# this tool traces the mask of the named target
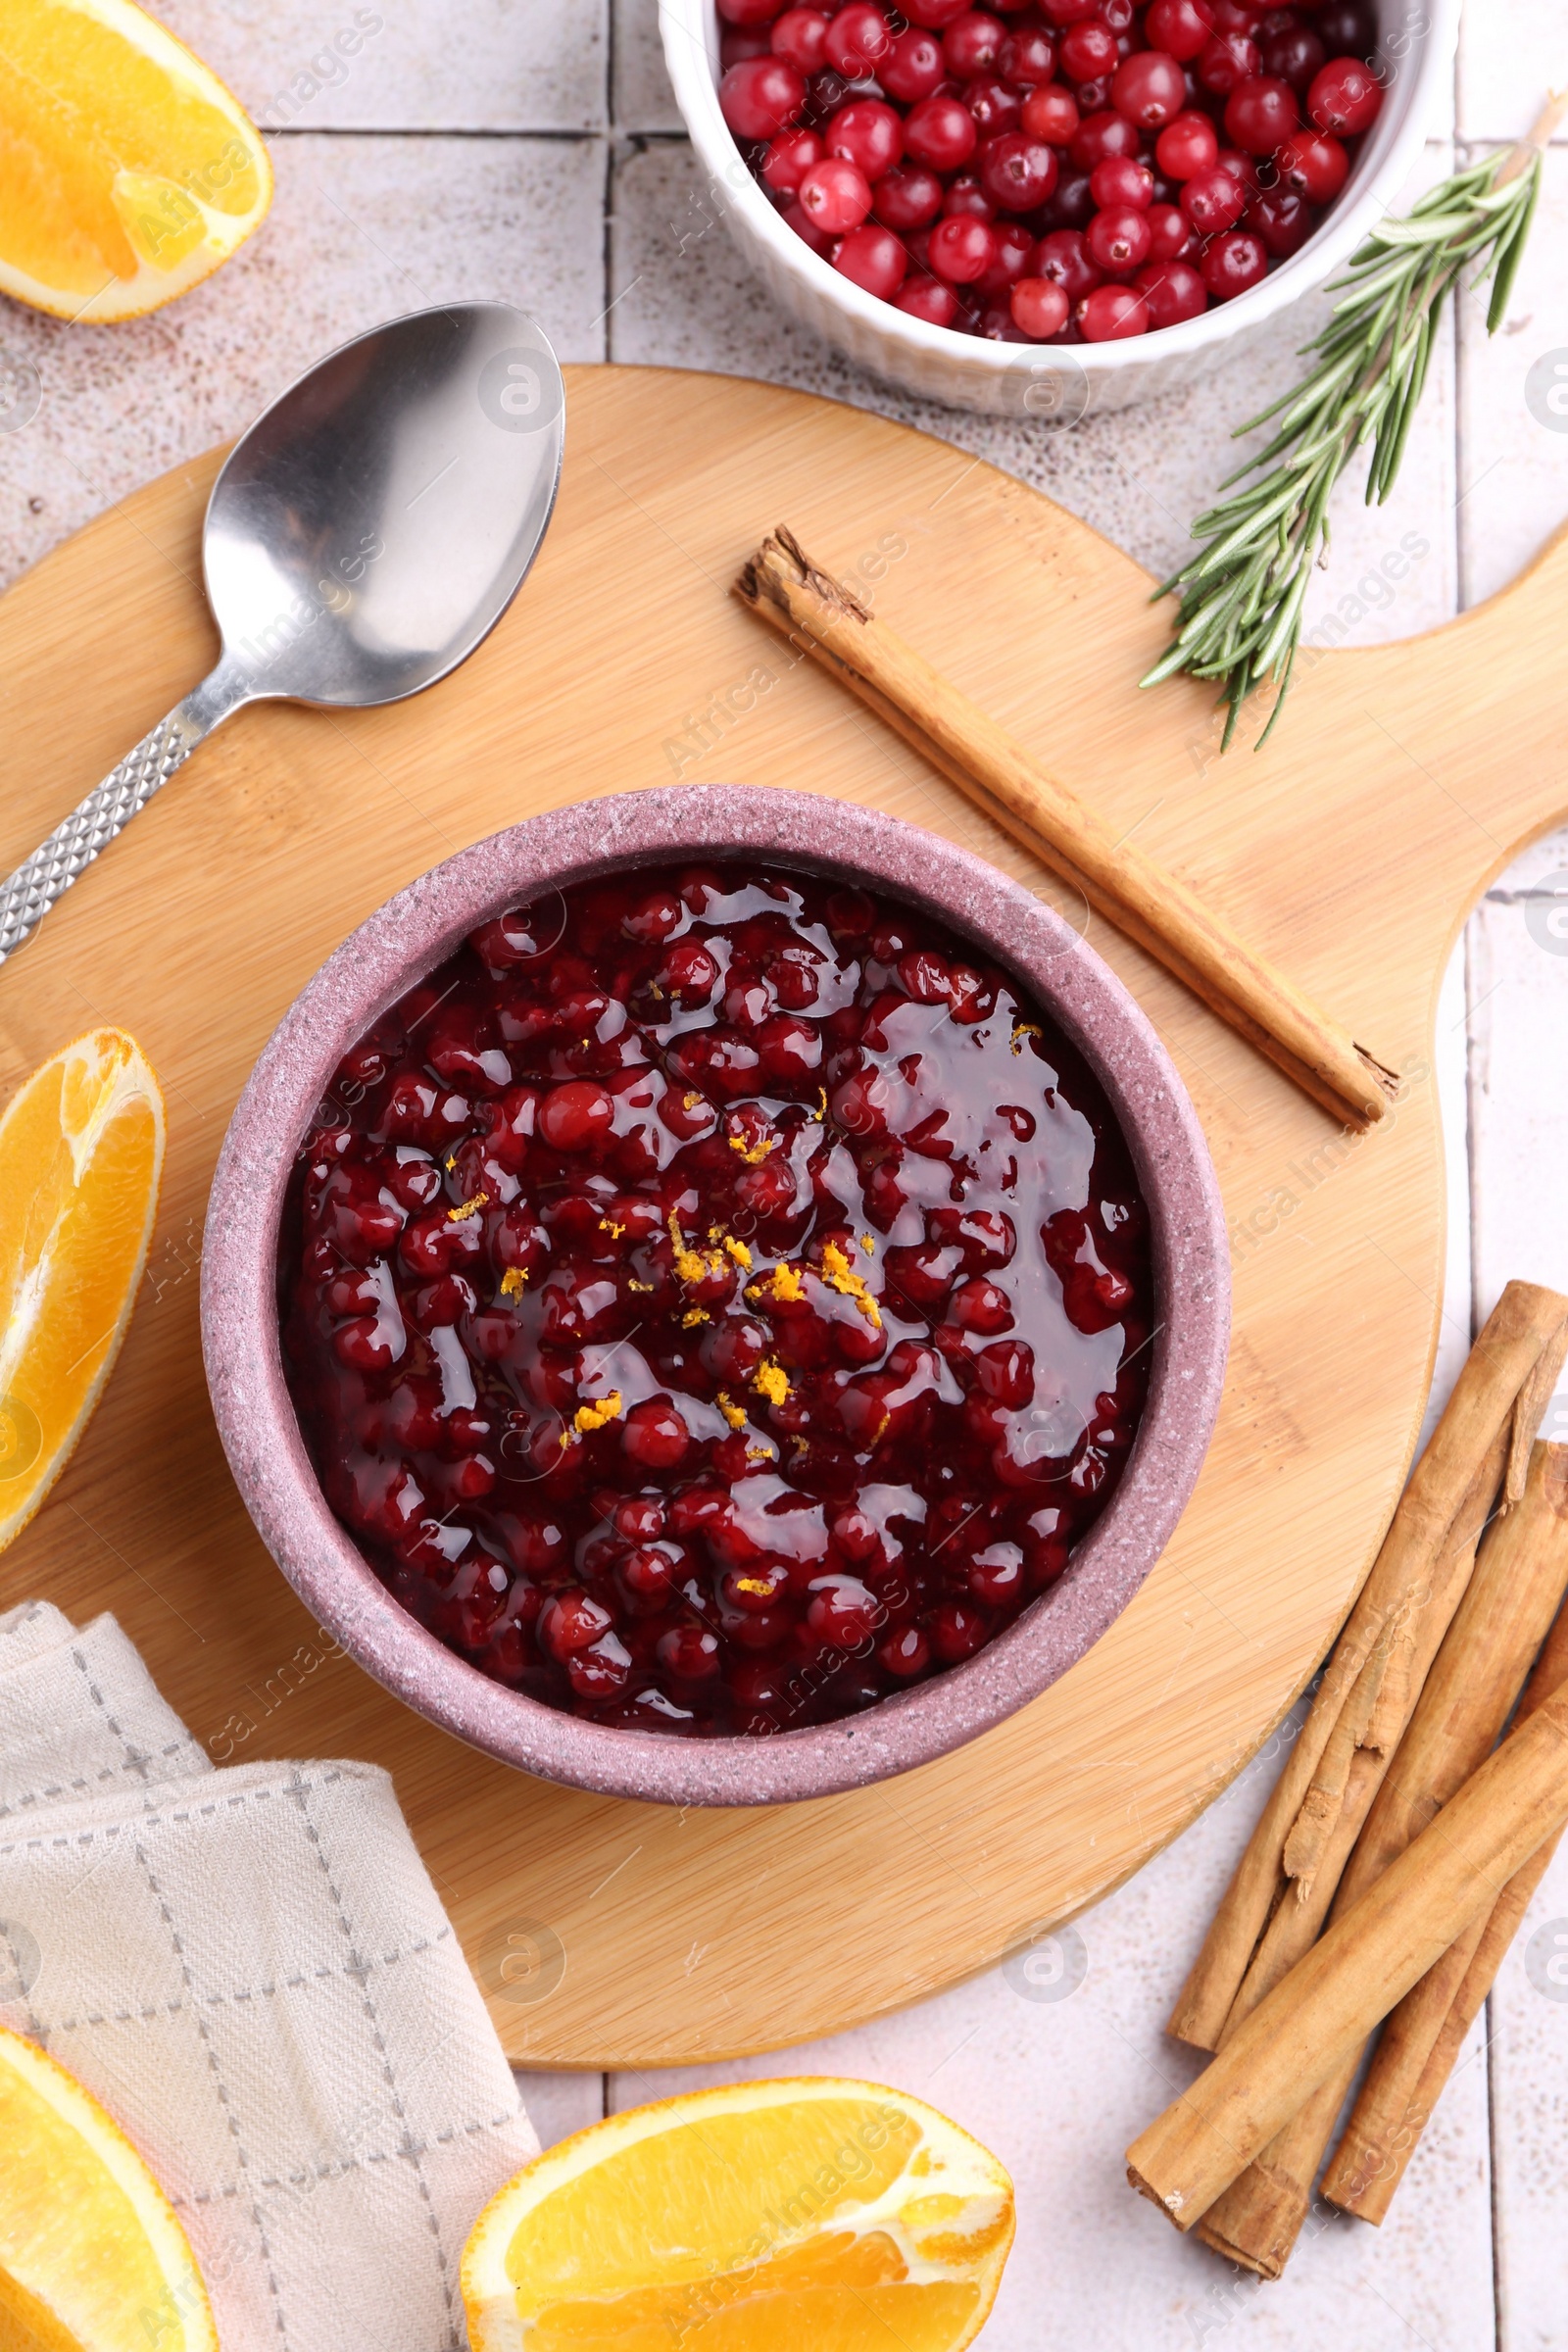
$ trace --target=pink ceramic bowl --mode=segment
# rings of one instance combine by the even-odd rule
[[[304,990],[264,1051],[234,1113],[216,1172],[206,1226],[202,1288],[203,1348],[217,1422],[235,1481],[268,1548],[315,1616],[375,1680],[429,1719],[506,1763],[586,1789],[665,1803],[757,1804],[825,1795],[938,1758],[1029,1702],[1075,1664],[1132,1598],[1161,1553],[1194,1488],[1217,1415],[1228,1341],[1228,1259],[1218,1188],[1194,1108],[1152,1028],[1120,982],[1054,911],[993,867],[937,837],[855,805],[784,790],[697,787],[653,790],[567,807],[482,840],[407,887],[355,931]],[[289,1167],[340,1057],[374,1018],[479,923],[548,888],[633,864],[732,854],[830,872],[914,901],[1013,969],[1086,1055],[1122,1123],[1151,1214],[1157,1314],[1154,1368],[1144,1417],[1118,1490],[1052,1590],[972,1659],[851,1718],[771,1738],[696,1740],[593,1725],[505,1689],[450,1651],[393,1600],[324,1499],[301,1437],[281,1365],[274,1258]]]

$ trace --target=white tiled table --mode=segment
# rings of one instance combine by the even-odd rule
[[[564,358],[699,367],[770,377],[906,416],[1036,483],[1162,574],[1230,460],[1229,427],[1290,378],[1298,320],[1248,375],[1057,436],[900,400],[784,323],[739,266],[720,221],[710,220],[665,82],[647,0],[162,0],[164,17],[222,73],[274,136],[278,196],[268,227],[231,267],[172,311],[124,328],[68,328],[0,303],[0,362],[37,368],[43,403],[25,429],[0,436],[0,585],[130,488],[234,431],[321,349],[393,311],[455,294],[500,293],[536,311]],[[1264,2352],[1561,2352],[1568,2343],[1568,2004],[1534,1987],[1523,1942],[1568,1918],[1568,1858],[1557,1863],[1389,2222],[1380,2232],[1324,2216],[1282,2285],[1262,2287],[1179,2238],[1122,2184],[1120,2149],[1193,2067],[1159,2024],[1269,1780],[1263,1758],[1175,1845],[1079,1924],[1088,1975],[1068,2000],[1029,1999],[1001,1971],[882,2023],[796,2052],[691,2075],[530,2078],[529,2100],[546,2138],[688,2082],[804,2068],[870,2075],[933,2098],[1002,2153],[1019,2184],[1020,2239],[985,2341],[989,2352],[1167,2352],[1223,2338]],[[1363,642],[1424,629],[1503,586],[1568,512],[1568,435],[1538,423],[1523,400],[1530,363],[1568,341],[1568,145],[1549,155],[1544,207],[1504,329],[1489,343],[1470,304],[1445,336],[1395,500],[1370,514],[1350,496],[1313,604]],[[1568,954],[1531,921],[1531,890],[1568,862],[1568,832],[1524,855],[1472,916],[1446,982],[1437,1041],[1450,1165],[1450,1242],[1439,1395],[1507,1276],[1567,1285]],[[1471,0],[1451,111],[1423,159],[1426,177],[1526,126],[1545,80],[1568,73],[1568,22],[1561,0]],[[1396,591],[1361,582],[1407,532],[1427,546]],[[352,62],[314,67],[336,32],[357,23],[366,38]]]

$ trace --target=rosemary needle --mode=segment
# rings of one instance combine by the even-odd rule
[[[1493,281],[1486,325],[1491,334],[1502,319],[1538,200],[1544,147],[1568,103],[1565,93],[1552,96],[1527,139],[1451,175],[1420,201],[1406,218],[1380,222],[1327,290],[1339,296],[1327,324],[1302,353],[1317,362],[1300,384],[1239,428],[1238,435],[1273,421],[1270,443],[1220,485],[1224,496],[1192,524],[1205,545],[1153,593],[1179,599],[1172,643],[1140,683],[1147,688],[1179,671],[1220,682],[1220,701],[1229,708],[1221,749],[1228,749],[1245,702],[1267,676],[1277,684],[1273,710],[1256,742],[1260,749],[1279,716],[1291,678],[1312,568],[1329,543],[1329,495],[1358,448],[1372,443],[1365,494],[1368,505],[1388,499],[1426,379],[1443,302],[1472,264],[1475,285]]]

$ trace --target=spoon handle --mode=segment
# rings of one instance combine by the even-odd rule
[[[222,665],[163,718],[63,820],[29,858],[0,884],[0,964],[25,943],[49,909],[176,770],[220,718],[248,696],[233,685]]]

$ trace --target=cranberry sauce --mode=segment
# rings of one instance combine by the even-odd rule
[[[280,1281],[285,1366],[302,1427],[329,1500],[398,1600],[463,1657],[506,1686],[595,1720],[701,1736],[769,1733],[846,1715],[973,1655],[1052,1583],[1115,1488],[1140,1417],[1153,1322],[1146,1215],[1113,1115],[1083,1061],[1010,980],[920,911],[823,879],[706,864],[586,884],[492,921],[388,1012],[344,1059],[296,1165],[282,1224]]]

